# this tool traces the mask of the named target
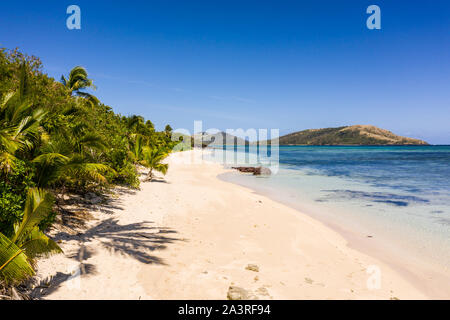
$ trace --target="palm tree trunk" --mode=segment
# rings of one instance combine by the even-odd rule
[[[149,172],[148,173],[148,177],[147,181],[152,181],[153,180],[153,176],[152,172],[153,168],[150,168]]]
[[[66,190],[65,185],[65,183],[63,183],[62,190],[62,201],[65,205],[65,201],[64,198]]]

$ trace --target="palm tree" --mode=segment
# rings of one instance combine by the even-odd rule
[[[32,104],[27,97],[27,72],[25,67],[21,67],[20,85],[18,91],[8,93],[0,100],[0,171],[7,174],[13,169],[16,158],[16,152],[31,149],[42,131],[40,123],[46,113],[41,108],[33,109]]]
[[[145,147],[143,150],[143,159],[140,163],[149,169],[148,176],[148,181],[153,181],[153,170],[160,172],[165,175],[168,169],[168,164],[160,163],[169,155],[160,148],[155,148]]]
[[[76,185],[85,182],[107,183],[107,178],[103,175],[108,172],[115,173],[113,169],[106,165],[98,162],[95,158],[95,153],[104,149],[104,145],[101,139],[96,135],[87,131],[79,132],[80,128],[76,126],[74,127],[78,129],[62,134],[58,137],[47,143],[40,148],[41,153],[32,160],[35,166],[35,180],[38,187],[47,188],[57,185],[64,187],[67,184]]]
[[[55,200],[51,194],[43,190],[32,188],[28,190],[24,211],[23,218],[20,224],[18,225],[14,234],[11,238],[6,237],[4,234],[0,233],[0,279],[8,283],[16,283],[26,279],[34,274],[33,266],[33,259],[39,256],[62,252],[61,248],[52,240],[47,237],[38,227],[41,221],[45,219],[51,211]]]
[[[93,83],[93,80],[88,78],[88,74],[85,68],[80,66],[76,66],[70,71],[68,79],[63,74],[61,77],[61,82],[68,90],[71,95],[75,95],[81,97],[85,99],[92,104],[98,104],[99,100],[93,95],[82,90],[89,88],[96,89],[96,87]]]
[[[13,136],[14,128],[7,125],[3,118],[0,122],[0,171],[6,175],[14,168],[15,160],[16,159],[14,155],[15,151],[19,148],[19,144],[16,140],[15,142]]]
[[[130,159],[135,163],[142,159],[143,148],[143,144],[144,140],[142,135],[136,135],[135,141],[130,143],[129,150],[130,148],[129,155]]]
[[[17,282],[15,283],[25,280],[31,276],[34,275],[34,271],[30,263],[29,259],[21,248],[20,248],[4,235],[0,232],[0,280],[7,282],[5,283]]]
[[[33,162],[36,166],[36,184],[42,188],[48,188],[55,185],[62,185],[64,190],[64,188],[67,184],[76,185],[87,181],[99,183],[106,183],[108,179],[103,175],[107,172],[114,172],[114,170],[108,166],[104,164],[94,162],[90,162],[87,158],[77,153],[73,153],[67,156],[59,153],[45,153],[33,159]]]
[[[167,136],[171,136],[173,130],[171,126],[170,125],[166,125],[165,128],[165,130],[164,131]]]
[[[137,129],[138,127],[143,125],[144,123],[144,118],[141,116],[133,115],[131,116],[126,118],[126,123],[128,131],[132,131]]]
[[[103,140],[92,128],[83,123],[79,123],[70,128],[57,131],[52,140],[46,143],[41,146],[39,152],[32,161],[35,167],[35,181],[38,187],[43,188],[48,188],[56,186],[62,186],[63,192],[66,184],[76,185],[80,185],[85,182],[107,183],[107,180],[103,173],[109,172],[114,173],[114,170],[108,166],[98,161],[105,147]]]

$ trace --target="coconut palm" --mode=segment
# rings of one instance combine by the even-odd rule
[[[45,219],[51,211],[55,200],[51,194],[43,190],[32,188],[28,192],[24,210],[23,219],[17,227],[13,236],[9,238],[0,233],[0,279],[8,283],[16,283],[24,280],[35,273],[32,266],[34,258],[43,255],[47,255],[62,252],[61,248],[52,240],[47,237],[38,227],[41,221]]]
[[[145,147],[143,150],[143,159],[140,163],[144,166],[149,169],[148,176],[148,181],[153,181],[153,170],[160,172],[165,175],[168,169],[168,165],[161,162],[169,155],[160,148],[155,148]]]
[[[90,88],[95,90],[96,86],[93,84],[93,80],[88,78],[88,74],[85,68],[79,66],[75,66],[70,72],[67,79],[63,74],[61,77],[61,82],[68,90],[71,95],[75,95],[84,98],[92,104],[96,105],[100,101],[93,95],[84,91],[85,89]]]
[[[131,141],[129,145],[129,156],[131,160],[135,163],[142,159],[143,147],[143,140],[144,140],[142,135],[136,135],[135,140],[135,142]]]
[[[38,187],[47,188],[54,186],[63,186],[67,184],[77,185],[89,181],[99,183],[106,183],[107,181],[104,175],[107,172],[114,172],[114,170],[108,166],[95,160],[95,153],[100,152],[105,148],[103,143],[99,136],[87,131],[81,132],[80,126],[76,126],[68,132],[63,133],[58,137],[40,147],[41,154],[37,155],[32,161],[35,166],[35,181]]]
[[[45,153],[32,160],[36,167],[36,182],[37,186],[44,188],[61,185],[63,186],[69,184],[76,185],[87,181],[99,183],[106,183],[108,179],[103,175],[108,171],[112,172],[115,170],[104,164],[89,161],[86,157],[76,153],[71,154],[67,156],[59,153]]]
[[[21,76],[20,85],[18,91],[7,93],[0,101],[0,171],[7,174],[13,169],[16,158],[15,156],[16,152],[31,149],[34,143],[42,132],[40,125],[41,121],[46,114],[41,108],[33,108],[31,102],[26,98],[27,84],[22,83],[27,81],[25,76]],[[26,74],[26,70],[21,67],[22,73]]]
[[[98,161],[105,147],[103,140],[92,128],[83,123],[79,123],[67,129],[57,131],[51,140],[40,146],[39,152],[32,161],[35,167],[35,181],[38,187],[43,188],[47,188],[57,186],[63,186],[67,184],[80,185],[85,182],[107,183],[107,179],[105,178],[104,173],[109,172],[115,172],[110,167]]]

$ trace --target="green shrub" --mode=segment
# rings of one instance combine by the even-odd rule
[[[34,186],[31,175],[29,174],[28,169],[23,161],[18,160],[15,164],[15,169],[7,175],[1,174],[0,189],[0,232],[9,237],[13,232],[14,224],[21,221],[26,197],[28,189]]]
[[[47,217],[42,220],[39,224],[38,226],[40,231],[45,231],[52,226],[55,221],[56,217],[58,214],[58,212],[53,210],[47,215]]]
[[[134,165],[128,162],[125,166],[117,171],[117,175],[114,182],[128,185],[133,188],[138,189],[140,184],[139,177],[139,175]]]

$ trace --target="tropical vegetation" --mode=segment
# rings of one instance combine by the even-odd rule
[[[43,73],[41,61],[37,58],[23,54],[17,50],[0,49],[0,286],[17,284],[34,274],[35,259],[43,255],[61,252],[60,247],[45,234],[59,213],[59,206],[68,194],[82,194],[88,192],[100,192],[116,184],[122,184],[134,188],[139,188],[138,169],[142,164],[149,169],[148,178],[152,180],[154,170],[166,174],[168,166],[162,162],[176,144],[171,139],[172,128],[168,125],[159,133],[151,121],[137,115],[125,116],[116,113],[91,93],[96,87],[85,68],[76,66],[58,81]]]

